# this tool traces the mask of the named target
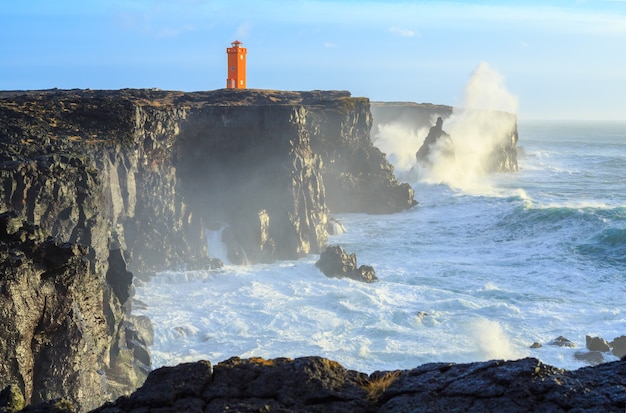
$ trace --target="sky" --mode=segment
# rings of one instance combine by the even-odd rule
[[[316,0],[10,0],[0,4],[0,90],[68,88],[112,89],[139,88],[191,91],[221,89],[226,85],[226,48],[237,39],[247,48],[247,83],[249,88],[291,90],[339,89],[377,101],[405,101],[463,106],[465,88],[476,69],[485,66],[498,76],[497,82],[515,98],[519,119],[576,120],[626,120],[626,0],[494,1]]]

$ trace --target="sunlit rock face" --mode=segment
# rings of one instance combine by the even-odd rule
[[[6,231],[2,264],[6,269],[0,283],[4,337],[0,388],[16,384],[29,402],[65,396],[83,410],[133,390],[144,380],[149,360],[150,327],[130,316],[133,274],[145,275],[171,267],[210,268],[216,264],[207,248],[207,230],[223,228],[233,263],[266,262],[318,253],[326,246],[329,212],[393,212],[411,207],[415,203],[410,185],[397,183],[391,165],[370,140],[371,117],[368,99],[351,97],[348,92],[289,92],[234,90],[189,93],[152,90],[94,91],[90,90],[0,91],[0,213],[11,213],[11,228]],[[52,248],[68,241],[66,261],[47,260],[46,234],[56,237]]]

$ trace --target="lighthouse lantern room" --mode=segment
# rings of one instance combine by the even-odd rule
[[[246,88],[246,59],[247,49],[242,47],[242,42],[236,40],[230,44],[232,46],[226,49],[228,58],[228,70],[226,83],[226,87],[230,89],[242,89]]]

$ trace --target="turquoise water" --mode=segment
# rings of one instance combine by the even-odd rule
[[[344,366],[362,371],[408,368],[431,361],[463,362],[498,358],[513,359],[532,355],[558,367],[577,368],[585,365],[573,356],[585,347],[585,335],[597,335],[609,340],[626,334],[626,207],[626,124],[519,122],[519,136],[527,157],[519,158],[519,173],[479,176],[469,189],[397,168],[397,176],[412,183],[420,204],[411,210],[391,215],[339,214],[347,232],[329,239],[357,255],[360,264],[373,264],[380,282],[373,284],[326,278],[314,267],[317,255],[291,262],[243,267],[229,266],[218,272],[164,272],[137,289],[137,298],[148,304],[145,313],[154,321],[156,337],[152,352],[155,366],[205,358],[217,362],[235,355],[264,357],[321,355],[341,362]],[[546,344],[561,334],[576,343],[578,348],[561,348]],[[539,349],[529,349],[533,341],[545,344]],[[219,246],[210,244],[208,249],[217,251]]]

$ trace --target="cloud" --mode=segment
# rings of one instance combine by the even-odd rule
[[[413,32],[415,31],[409,29],[392,26],[387,30],[394,35],[401,37],[412,37],[416,36],[416,32]]]
[[[337,46],[337,44],[330,42],[325,42],[324,45],[325,48],[336,48]]]

